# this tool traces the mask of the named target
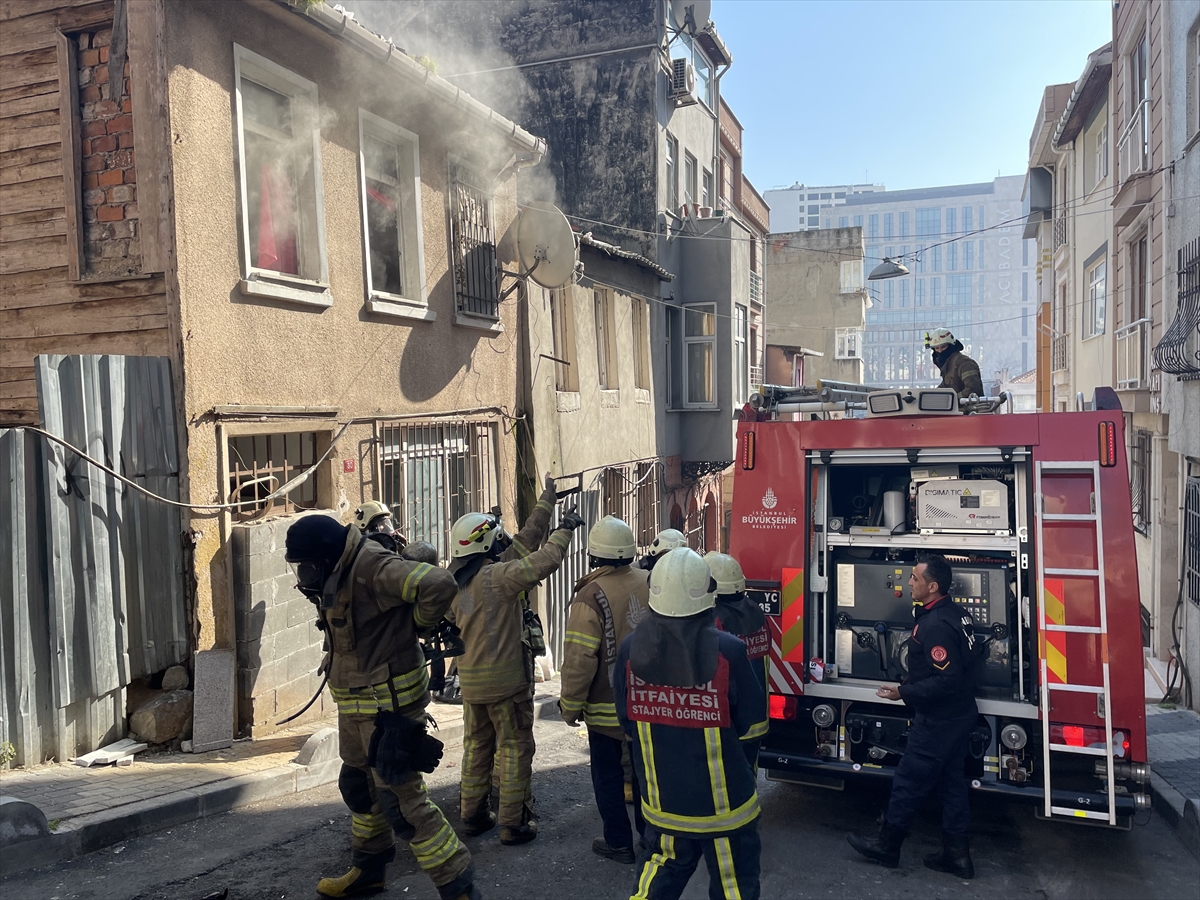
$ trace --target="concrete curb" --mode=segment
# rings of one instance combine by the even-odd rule
[[[1151,779],[1153,809],[1166,820],[1176,832],[1183,843],[1193,855],[1200,859],[1200,821],[1196,801],[1185,797],[1177,790],[1161,777],[1154,773],[1152,768]]]
[[[6,876],[30,869],[57,863],[143,835],[159,831],[256,803],[319,787],[336,781],[341,769],[341,758],[333,758],[308,766],[291,763],[248,775],[244,775],[71,819],[57,832],[6,846],[2,875]],[[432,733],[448,747],[461,743],[464,723],[459,719]],[[534,720],[557,718],[557,696],[542,696],[534,700]]]

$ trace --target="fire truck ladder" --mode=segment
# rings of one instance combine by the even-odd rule
[[[1116,826],[1114,754],[1110,674],[1109,664],[1104,552],[1099,463],[1094,461],[1047,461],[1035,463],[1038,605],[1040,676],[1040,707],[1043,735],[1043,765],[1044,813],[1047,818],[1056,816],[1100,820]],[[1052,788],[1051,759],[1053,753],[1067,753],[1103,757],[1106,764],[1107,812],[1055,805]],[[1094,694],[1102,702],[1105,733],[1105,747],[1079,746],[1051,742],[1051,696],[1054,691]],[[1046,647],[1048,634],[1057,633],[1093,635],[1099,642],[1103,684],[1050,683]],[[1095,584],[1099,610],[1099,626],[1070,625],[1063,622],[1047,621],[1045,580],[1048,576],[1091,580]],[[1043,525],[1056,522],[1094,523],[1096,544],[1096,569],[1060,568],[1046,566]],[[1089,513],[1046,513],[1044,509],[1043,476],[1087,474],[1092,478],[1093,511]]]

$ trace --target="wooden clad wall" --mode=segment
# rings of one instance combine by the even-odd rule
[[[83,202],[67,194],[79,190],[71,145],[71,127],[64,128],[63,114],[79,116],[78,102],[60,96],[65,41],[59,35],[112,27],[115,3],[62,0],[0,0],[0,426],[38,423],[33,359],[39,354],[108,354],[169,356],[168,323],[164,279],[161,271],[119,280],[71,280],[71,253],[78,271],[78,244],[73,252],[68,237],[76,234],[73,219]],[[77,227],[86,232],[90,222],[80,219]]]

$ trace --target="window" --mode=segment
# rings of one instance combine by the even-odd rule
[[[970,233],[973,229],[972,223],[973,215],[972,216],[973,211],[972,207],[968,206],[962,208],[962,228],[964,233]]]
[[[614,337],[615,326],[612,296],[609,290],[597,288],[593,292],[593,302],[597,361],[598,386],[603,390],[615,390],[619,387],[616,349]]]
[[[501,495],[495,456],[497,425],[484,420],[449,423],[382,422],[378,424],[382,502],[391,509],[398,528],[410,541],[426,541],[434,545],[442,559],[449,559],[449,526],[461,516],[473,510],[486,510],[499,503]]]
[[[713,67],[709,60],[695,43],[694,38],[683,32],[672,45],[671,52],[672,59],[681,58],[691,62],[695,71],[697,95],[710,109],[714,109],[713,74]]]
[[[1125,324],[1130,325],[1147,316],[1148,305],[1147,301],[1150,290],[1149,242],[1146,233],[1142,235],[1129,245],[1130,266],[1127,316]]]
[[[828,192],[824,192],[820,194],[820,200],[832,200],[832,193]]]
[[[895,286],[894,281],[888,280],[883,283],[884,305],[887,308],[894,308]]]
[[[462,315],[496,320],[499,316],[499,300],[497,286],[499,267],[497,260],[491,193],[487,178],[451,158],[450,165],[450,227],[452,262],[458,312]]]
[[[426,303],[421,227],[419,148],[416,135],[360,109],[359,113],[360,137],[361,198],[363,212],[367,299],[383,301],[371,307],[372,311],[431,318],[433,314],[424,310]]]
[[[840,293],[847,293],[859,292],[863,290],[863,260],[845,260],[840,263]]]
[[[899,302],[899,306],[906,309],[909,305],[909,292],[910,288],[908,278],[900,281],[898,286]]]
[[[930,236],[939,236],[941,232],[941,208],[917,208],[916,213],[916,233],[917,237]]]
[[[914,279],[914,306],[919,307],[923,307],[925,302],[925,279],[921,278]]]
[[[1022,337],[1028,337],[1028,309],[1023,307],[1021,318],[1021,333]]]
[[[957,244],[951,243],[946,248],[946,267],[947,271],[957,271],[958,267],[958,263]]]
[[[228,439],[229,491],[235,502],[264,498],[296,476],[313,466],[318,458],[318,434],[314,432],[300,432],[233,436]],[[271,501],[269,512],[278,515],[318,508],[317,477],[312,477],[284,496]],[[268,511],[257,507],[244,507],[236,515],[239,520],[249,520],[265,515]]]
[[[974,242],[969,241],[963,242],[963,270],[970,270],[974,268]]]
[[[650,374],[649,357],[650,351],[649,336],[648,303],[643,298],[632,297],[631,302],[631,333],[635,388],[650,390]]]
[[[815,215],[819,213],[820,208],[819,204],[808,204],[807,211],[810,216]]]
[[[863,227],[863,215],[857,215],[853,217],[854,227]]]
[[[838,227],[843,228],[848,227],[849,220],[847,216],[840,216],[838,220]]]
[[[704,168],[702,176],[702,184],[700,204],[703,207],[713,207],[713,177],[711,172]]]
[[[982,269],[986,268],[985,263],[984,249],[985,245],[984,239],[977,242],[978,251],[977,258],[978,268]]]
[[[834,192],[835,199],[846,199],[846,192]]]
[[[860,329],[854,328],[836,328],[836,343],[835,354],[837,359],[862,359],[861,352],[862,333]]]
[[[1028,267],[1029,263],[1029,253],[1031,241],[1029,240],[1022,240],[1022,267]]]
[[[716,304],[696,304],[684,307],[684,352],[683,357],[684,369],[685,403],[690,406],[707,406],[716,404],[715,361]]]
[[[1151,468],[1152,434],[1147,430],[1137,429],[1131,433],[1129,460],[1133,523],[1136,530],[1145,535],[1149,535],[1151,520]]]
[[[984,303],[985,295],[985,276],[981,274],[978,277],[978,292],[976,300],[977,304],[981,305]]]
[[[331,302],[325,251],[316,85],[235,44],[234,49],[239,160],[243,264],[242,293],[329,306]]]
[[[556,390],[562,392],[575,392],[579,391],[574,322],[574,297],[572,288],[567,287],[550,291],[550,310],[553,346],[553,355],[556,359],[555,366],[555,378]]]
[[[1109,161],[1108,120],[1106,115],[1101,114],[1097,118],[1092,129],[1085,138],[1087,149],[1091,151],[1085,159],[1085,189],[1088,193],[1109,175]]]
[[[942,270],[942,246],[936,246],[932,248],[932,271],[938,272]]]
[[[937,277],[931,278],[930,295],[930,305],[936,307],[941,305],[941,279]]]
[[[870,214],[868,220],[868,238],[879,238],[879,214]]]
[[[748,368],[749,364],[748,349],[748,325],[747,308],[739,304],[734,304],[734,318],[733,322],[734,340],[734,378],[736,386],[735,404],[743,404],[749,397]]]
[[[1085,272],[1085,281],[1087,285],[1087,292],[1084,302],[1083,319],[1084,338],[1103,334],[1105,330],[1106,302],[1106,261],[1102,259]]]
[[[901,238],[905,238],[909,237],[909,219],[910,217],[908,212],[901,212],[899,215],[899,235]]]
[[[689,205],[696,203],[698,194],[697,173],[697,163],[695,157],[689,153],[685,153],[684,170],[684,202]]]
[[[946,277],[946,306],[971,306],[972,278],[968,275],[955,275]]]
[[[945,210],[945,233],[949,235],[954,235],[956,232],[956,209],[952,207]]]
[[[667,133],[666,144],[666,168],[667,208],[673,212],[679,209],[679,193],[678,170],[679,147],[678,139]]]
[[[890,238],[894,237],[894,213],[885,213],[883,216],[883,236],[886,238]]]

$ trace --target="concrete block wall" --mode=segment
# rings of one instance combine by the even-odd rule
[[[237,648],[237,693],[239,732],[249,736],[262,736],[278,729],[275,723],[299,710],[312,697],[320,683],[323,636],[315,624],[318,615],[313,604],[295,588],[295,580],[285,562],[285,535],[295,516],[258,523],[233,525],[231,547],[233,561]],[[320,699],[294,724],[324,717],[336,710],[327,688]]]

